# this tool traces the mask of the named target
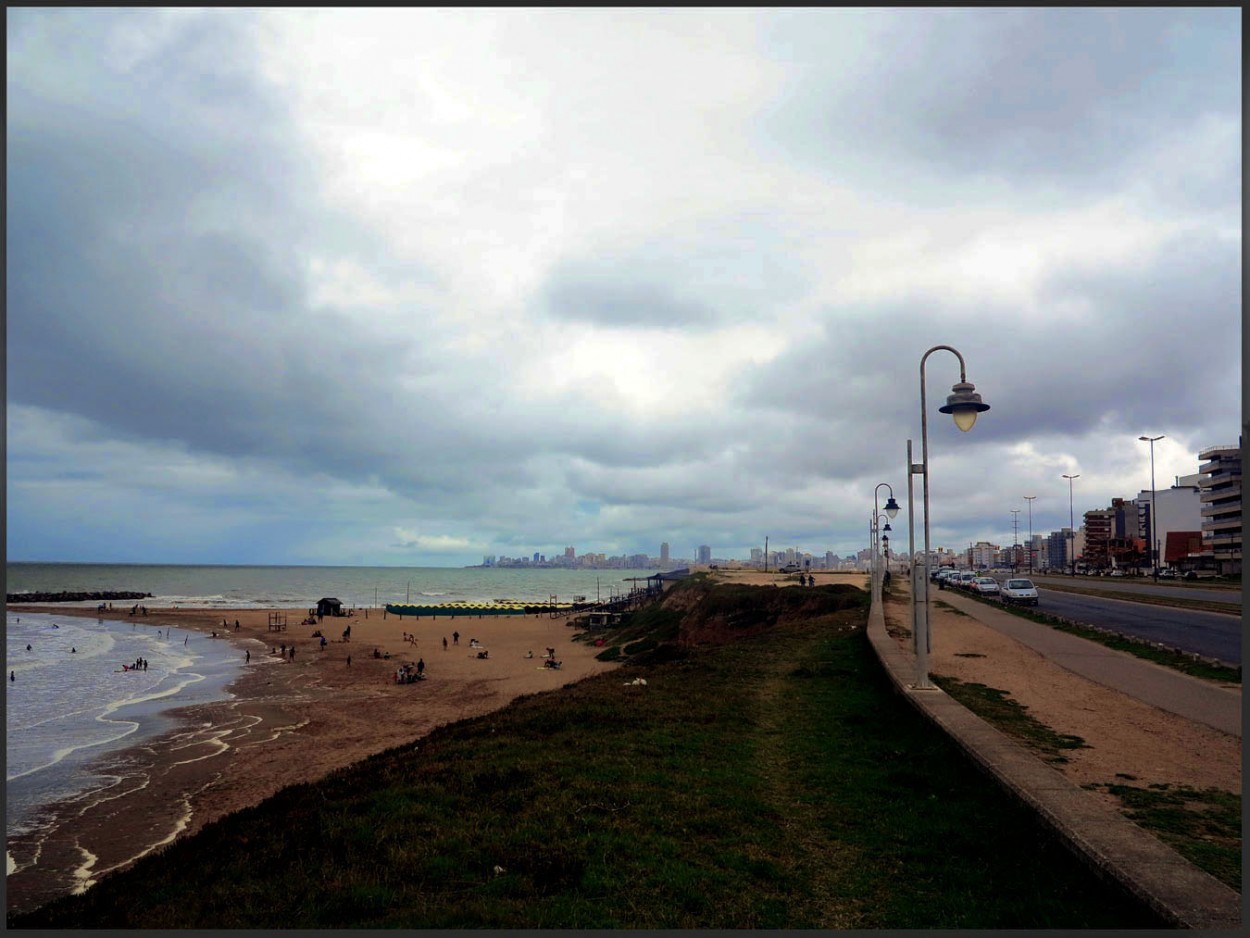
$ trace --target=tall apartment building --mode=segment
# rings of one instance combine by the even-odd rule
[[[1221,574],[1239,574],[1241,570],[1242,540],[1241,503],[1241,438],[1236,445],[1222,445],[1208,447],[1199,452],[1199,460],[1206,460],[1199,465],[1200,482],[1201,524],[1204,552],[1209,551],[1213,555],[1216,571]]]
[[[969,563],[972,570],[987,569],[996,566],[1001,548],[986,541],[979,541],[973,546],[969,548]]]
[[[1070,556],[1071,532],[1070,528],[1065,527],[1051,533],[1047,539],[1046,555],[1044,567],[1060,571],[1066,571],[1070,565],[1071,560]]]
[[[697,555],[699,564],[709,564],[711,561],[711,548],[707,545],[702,545],[698,547]]]
[[[1086,536],[1084,549],[1079,556],[1084,559],[1086,566],[1099,571],[1111,567],[1110,550],[1115,524],[1116,513],[1114,507],[1096,510],[1085,511],[1084,516]]]
[[[662,542],[660,546],[660,563],[663,567],[670,563],[670,545],[666,542]]]

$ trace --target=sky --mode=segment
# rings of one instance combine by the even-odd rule
[[[1151,435],[1157,487],[1198,471],[1199,449],[1240,439],[1241,405],[1241,12],[1236,8],[766,9],[7,9],[6,551],[9,561],[462,566],[492,555],[638,553],[746,557],[754,546],[846,555],[867,547],[875,497],[899,499],[892,548],[907,549],[908,439],[920,461],[922,392],[927,402],[931,546],[1024,542],[1031,494],[1031,530],[1048,534],[1082,513],[1151,487]],[[960,358],[937,345],[955,347],[989,409],[966,434],[937,410],[960,377]],[[916,545],[921,546],[920,476],[915,476]]]

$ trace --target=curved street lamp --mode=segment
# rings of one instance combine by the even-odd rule
[[[874,489],[874,502],[873,523],[874,527],[878,523],[880,509],[878,500],[879,490],[883,486],[889,490],[889,496],[884,509],[888,519],[892,519],[897,515],[900,508],[895,499],[892,487],[889,483],[881,482]],[[877,546],[875,541],[872,545],[873,554],[872,583],[873,595],[877,597],[877,581],[878,577],[877,560]],[[890,530],[887,519],[886,530]]]
[[[913,638],[917,663],[917,688],[928,689],[933,687],[928,678],[927,658],[931,649],[928,621],[930,544],[929,523],[929,501],[925,367],[928,356],[940,349],[952,352],[960,362],[960,381],[954,385],[945,405],[939,408],[939,412],[951,415],[960,430],[966,432],[972,428],[979,414],[990,408],[967,380],[965,362],[959,351],[949,345],[937,345],[927,351],[920,360],[920,387],[922,446],[922,460],[920,464],[911,464],[911,440],[907,445],[909,498],[909,551],[912,557]],[[916,584],[917,568],[914,558],[914,499],[912,495],[912,474],[923,475],[924,540],[923,575],[920,583]]]

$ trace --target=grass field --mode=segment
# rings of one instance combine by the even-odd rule
[[[620,669],[436,731],[311,784],[286,789],[257,807],[237,813],[75,896],[9,922],[10,927],[215,928],[1107,928],[1162,927],[1145,909],[1093,874],[891,690],[865,639],[866,596],[849,585],[783,590],[693,583],[643,613],[607,644],[629,660]],[[694,627],[717,641],[691,648],[670,641]]]

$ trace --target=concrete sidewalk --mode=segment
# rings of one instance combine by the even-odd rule
[[[930,601],[943,601],[1001,633],[1035,650],[1054,663],[1082,677],[1124,693],[1143,702],[1240,738],[1242,734],[1242,694],[1240,686],[1221,686],[1047,626],[1034,622],[960,594],[956,590],[930,591]]]
[[[1218,930],[1238,930],[1242,923],[1241,896],[1074,783],[938,689],[915,688],[916,665],[914,656],[887,634],[882,603],[872,603],[867,636],[899,692],[1013,794],[1032,808],[1075,853],[1089,861],[1097,871],[1114,879],[1167,920],[1178,927]]]

